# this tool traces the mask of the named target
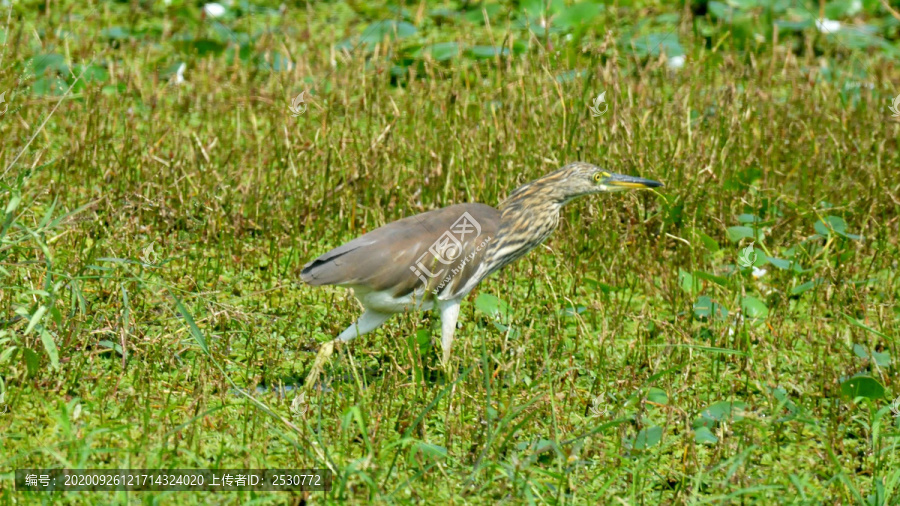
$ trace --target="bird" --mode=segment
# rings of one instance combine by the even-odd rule
[[[346,342],[377,329],[395,313],[436,310],[440,313],[441,327],[442,366],[448,365],[462,299],[483,280],[523,256],[546,240],[558,226],[560,210],[568,203],[582,196],[631,189],[663,187],[662,182],[614,173],[587,162],[574,162],[516,189],[497,208],[479,203],[456,204],[403,218],[371,231],[308,262],[301,270],[301,281],[311,286],[334,285],[351,289],[364,310],[361,316],[334,339],[323,344],[304,383],[308,387],[314,386],[336,343]]]

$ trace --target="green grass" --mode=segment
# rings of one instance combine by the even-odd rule
[[[363,32],[364,20],[390,19],[391,7],[339,3],[289,8],[284,18],[270,12],[211,22],[177,1],[171,9],[143,5],[145,17],[130,16],[127,4],[57,5],[39,12],[14,11],[4,31],[0,90],[13,89],[0,128],[0,474],[2,503],[324,503],[667,503],[896,504],[900,497],[900,420],[889,407],[898,394],[898,303],[900,122],[887,110],[900,82],[894,51],[859,48],[808,29],[780,36],[777,47],[754,48],[710,16],[684,19],[666,28],[688,55],[685,67],[672,71],[658,52],[638,53],[615,41],[651,14],[689,15],[678,6],[608,7],[568,45],[561,32],[527,37],[499,10],[489,30],[476,20],[441,24],[405,5],[420,32],[404,41],[333,51],[334,46]],[[409,313],[338,350],[325,370],[331,389],[294,401],[319,347],[349,325],[361,310],[349,292],[299,284],[304,262],[394,219],[458,202],[497,203],[518,186],[576,159],[666,183],[659,191],[582,198],[565,208],[559,229],[548,242],[478,287],[463,304],[450,379],[438,371],[437,316]],[[329,493],[76,493],[26,496],[13,490],[12,469],[47,468],[331,468],[336,486]],[[462,47],[508,48],[510,55],[469,52],[443,62],[414,57],[407,41],[455,41]],[[252,33],[252,57],[235,56],[235,45],[212,46],[227,25],[234,34]],[[308,111],[293,118],[287,106],[303,90],[312,90]],[[610,111],[595,119],[586,106],[604,89]],[[759,277],[737,262],[753,240]],[[181,61],[187,62],[184,84],[173,84],[168,76]],[[297,63],[291,70],[275,65],[285,54]],[[110,36],[110,27],[126,27],[129,37]]]

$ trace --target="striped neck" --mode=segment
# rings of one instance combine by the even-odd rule
[[[481,280],[523,256],[546,240],[558,226],[560,208],[568,201],[561,195],[556,195],[557,191],[553,185],[545,184],[543,178],[516,189],[500,206],[501,217],[496,239],[486,253],[484,274],[480,278]]]

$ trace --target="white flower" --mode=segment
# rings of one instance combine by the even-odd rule
[[[742,315],[736,315],[738,316],[734,319],[734,323],[728,327],[727,332],[729,336],[734,336],[737,327],[741,326],[743,324],[744,318]]]
[[[764,276],[767,272],[767,270],[766,269],[758,268],[754,265],[752,268],[752,276],[755,278],[760,278]]]
[[[176,71],[175,74],[172,78],[173,84],[181,84],[185,81],[184,77],[184,73],[186,69],[186,64],[182,62]]]
[[[226,10],[224,6],[218,3],[208,3],[203,6],[203,10],[206,15],[211,18],[216,18],[220,17],[225,14]]]
[[[677,55],[679,56],[674,56],[668,59],[667,64],[670,69],[679,69],[683,67],[685,62],[685,55]]]
[[[831,20],[826,18],[822,18],[815,21],[816,26],[818,30],[822,33],[827,34],[834,33],[840,30],[843,27],[839,21]]]

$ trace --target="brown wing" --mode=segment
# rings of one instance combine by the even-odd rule
[[[361,286],[376,291],[386,291],[395,296],[407,295],[425,284],[430,291],[453,293],[466,284],[470,276],[474,274],[490,242],[495,238],[500,219],[500,212],[495,208],[482,204],[459,204],[409,217],[385,225],[326,253],[305,265],[301,273],[301,280],[311,285]]]

